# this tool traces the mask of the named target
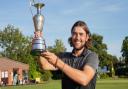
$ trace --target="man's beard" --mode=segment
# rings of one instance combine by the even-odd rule
[[[85,45],[80,46],[82,47],[76,48],[73,44],[74,50],[78,51],[84,49],[85,47]]]

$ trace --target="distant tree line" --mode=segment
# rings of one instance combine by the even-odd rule
[[[37,77],[41,77],[41,79],[45,81],[49,79],[50,78],[54,77],[53,73],[52,73],[49,71],[44,71],[40,69],[38,64],[36,60],[37,60],[38,57],[34,56],[33,57],[30,53],[32,45],[31,40],[32,42],[32,36],[26,36],[23,34],[22,33],[19,28],[17,28],[12,25],[7,25],[5,28],[1,29],[0,30],[0,57],[7,57],[14,60],[25,63],[29,64],[30,68],[29,73],[29,77],[30,79],[34,79]],[[121,56],[119,59],[115,56],[110,54],[108,54],[107,50],[107,46],[104,42],[103,44],[103,36],[94,33],[93,35],[92,33],[92,44],[93,46],[89,49],[94,51],[99,55],[100,63],[99,65],[102,69],[102,67],[107,66],[107,67],[110,71],[109,76],[115,76],[116,73],[117,77],[119,74],[127,76],[128,71],[128,36],[125,37],[123,41],[121,50],[122,54],[122,58]],[[56,39],[55,42],[56,43],[52,46],[48,46],[47,49],[48,50],[55,53],[57,55],[61,52],[65,52],[66,50],[66,49],[61,39]],[[121,74],[121,71],[118,70],[122,69],[124,70],[124,74]]]

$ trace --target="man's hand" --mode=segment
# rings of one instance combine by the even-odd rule
[[[41,56],[40,56],[38,60],[39,66],[40,64],[41,69],[46,70],[57,70],[57,68],[56,68],[50,63],[49,63],[47,59]]]
[[[41,57],[42,56],[47,59],[47,61],[55,66],[56,66],[56,61],[57,63],[58,58],[55,54],[48,51],[41,53]]]

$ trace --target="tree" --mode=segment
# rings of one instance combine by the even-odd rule
[[[20,61],[25,62],[25,60],[20,58],[24,57],[26,54],[29,54],[31,47],[30,40],[32,40],[28,37],[25,37],[19,30],[18,28],[13,28],[15,27],[11,25],[7,25],[7,27],[6,27],[2,30],[0,30],[0,47],[3,49],[2,54],[4,56]]]
[[[124,58],[126,63],[128,64],[128,37],[127,35],[123,41],[121,50],[123,58]]]
[[[49,45],[48,50],[56,54],[59,54],[61,52],[65,52],[66,50],[66,49],[63,43],[60,39],[56,39],[55,41],[55,45],[54,46],[50,46]]]
[[[103,44],[103,37],[100,35],[96,34],[92,34],[92,47],[90,49],[94,51],[99,55],[100,65],[102,67],[108,64],[108,63],[107,60],[108,62],[107,58],[108,54],[107,56],[107,46],[104,42]]]

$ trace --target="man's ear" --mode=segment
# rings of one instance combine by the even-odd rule
[[[88,41],[89,37],[88,33],[86,36],[86,41]]]

